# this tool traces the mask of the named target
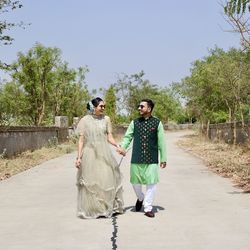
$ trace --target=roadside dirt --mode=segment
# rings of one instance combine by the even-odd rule
[[[184,149],[197,156],[203,159],[209,169],[224,177],[231,178],[235,185],[235,186],[240,188],[245,192],[250,192],[250,145],[238,146],[229,145],[225,143],[213,142],[209,141],[196,133],[184,136],[179,140],[177,144]]]
[[[23,153],[15,157],[9,159],[2,157],[0,157],[0,181],[9,178],[14,175],[40,164],[46,161],[60,156],[67,153],[71,153],[72,151],[76,150],[76,145],[72,144],[62,144],[47,148],[45,147],[38,150],[32,151],[34,152],[28,151]]]

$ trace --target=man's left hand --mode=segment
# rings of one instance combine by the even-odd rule
[[[165,168],[167,165],[167,163],[165,162],[161,162],[160,165],[161,168]]]

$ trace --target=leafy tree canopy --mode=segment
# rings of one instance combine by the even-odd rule
[[[238,14],[243,14],[247,11],[246,10],[250,11],[250,0],[229,0],[224,7],[224,9],[225,13]]]

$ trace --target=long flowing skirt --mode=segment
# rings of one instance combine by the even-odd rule
[[[108,144],[104,148],[103,146],[99,148],[96,144],[94,146],[90,144],[84,146],[81,168],[77,171],[77,185],[78,189],[77,208],[77,216],[81,218],[97,218],[101,216],[110,217],[115,213],[123,213],[123,199],[122,195],[123,191],[121,183],[121,175],[119,167],[114,157]]]

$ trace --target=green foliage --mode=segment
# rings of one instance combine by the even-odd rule
[[[218,48],[209,51],[209,55],[202,60],[196,60],[193,64],[191,71],[191,75],[183,79],[181,83],[175,83],[175,89],[185,98],[187,113],[188,111],[189,116],[197,118],[200,122],[205,123],[209,122],[211,123],[226,122],[224,121],[232,122],[236,120],[241,120],[244,125],[244,120],[249,120],[249,109],[250,91],[249,78],[250,80],[249,59],[248,52],[243,52],[233,48],[226,52]]]
[[[25,26],[22,22],[18,23],[10,22],[6,20],[4,20],[3,14],[12,11],[22,8],[24,6],[19,2],[21,1],[5,0],[0,0],[0,13],[1,17],[0,24],[0,45],[11,45],[14,39],[15,38],[5,33],[15,27],[20,27],[24,28]],[[0,60],[0,69],[8,70],[9,69],[9,65],[4,62],[1,61],[1,58]]]
[[[25,101],[25,95],[23,90],[13,81],[7,83],[3,85],[2,86],[0,90],[0,125],[18,125],[22,124],[25,120],[23,116],[24,113],[27,108],[27,104]]]
[[[250,0],[231,0],[227,2],[224,7],[224,12],[228,14],[243,14],[247,11],[246,10],[250,11]]]
[[[250,46],[249,27],[250,1],[250,0],[230,0],[225,3],[223,7],[224,7],[224,13],[225,19],[230,25],[231,32],[236,33],[238,33],[240,37],[240,44],[244,50],[249,50]]]
[[[18,60],[13,66],[15,70],[12,76],[18,85],[24,90],[25,94],[25,98],[27,103],[28,113],[31,122],[35,125],[42,125],[46,111],[50,93],[53,85],[53,80],[54,72],[60,62],[60,57],[61,53],[59,49],[55,48],[47,48],[37,43],[34,47],[29,50],[27,54],[21,53],[18,54]]]
[[[228,113],[224,111],[220,110],[221,111],[213,112],[212,116],[213,115],[211,123],[223,123],[227,122],[229,117],[228,118]]]
[[[130,120],[128,116],[119,114],[117,114],[116,117],[116,123],[119,124],[126,124],[130,123],[131,120]]]
[[[6,30],[10,30],[12,28],[16,26],[23,26],[23,24],[22,23],[18,24],[17,23],[9,22],[5,20],[1,20],[3,19],[1,17],[0,26],[0,43],[4,44],[2,45],[7,45],[11,44],[14,39],[10,36],[9,35],[5,35]],[[5,0],[1,0],[0,3],[0,14],[1,14],[18,9],[23,7],[21,3],[20,5],[20,1]]]
[[[110,118],[113,124],[117,122],[116,109],[116,96],[115,89],[113,85],[110,85],[110,86],[105,93],[105,97],[104,98],[106,103],[106,107],[105,112]]]
[[[170,89],[165,88],[161,88],[154,84],[150,83],[150,81],[146,79],[143,79],[144,75],[143,70],[137,74],[134,74],[130,76],[124,74],[123,77],[118,79],[117,83],[113,84],[116,89],[117,102],[120,109],[118,109],[119,119],[118,117],[119,122],[129,121],[134,118],[138,117],[138,111],[137,107],[139,103],[142,99],[147,98],[151,99],[155,102],[154,115],[156,116],[164,122],[168,122],[169,118],[171,120],[181,121],[179,117],[182,112],[182,107],[180,102]]]
[[[69,69],[66,62],[58,67],[56,73],[55,71],[54,83],[52,86],[50,101],[50,106],[53,111],[53,116],[64,115],[68,117],[71,124],[73,121],[73,117],[79,117],[83,115],[85,111],[83,107],[86,107],[87,102],[90,98],[89,92],[85,83],[85,75],[89,70],[86,68],[80,68],[77,70]]]
[[[86,106],[86,103],[89,99],[89,94],[85,80],[85,75],[88,71],[87,67],[76,70],[68,68],[68,64],[61,61],[61,51],[56,48],[47,48],[40,44],[36,44],[26,54],[22,53],[18,53],[18,58],[16,62],[12,64],[12,74],[11,72],[12,81],[6,83],[2,85],[0,95],[0,102],[1,120],[3,119],[5,123],[16,125],[20,124],[25,125],[53,125],[55,116],[60,115],[64,115],[68,116],[71,123],[75,116],[82,116],[84,112],[83,108]]]

